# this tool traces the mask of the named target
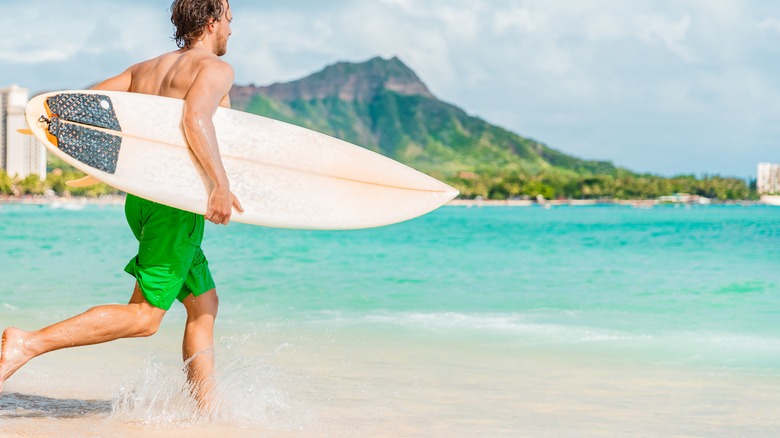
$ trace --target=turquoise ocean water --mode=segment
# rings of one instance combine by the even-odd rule
[[[378,229],[335,232],[280,230],[233,224],[227,227],[208,226],[204,245],[221,297],[220,322],[239,329],[276,322],[383,331],[400,330],[421,335],[452,336],[508,348],[571,348],[709,367],[732,367],[760,373],[780,373],[780,209],[770,207],[712,206],[689,208],[659,207],[650,210],[610,206],[589,207],[529,208],[481,208],[447,207],[416,220]],[[1,205],[0,210],[0,308],[3,319],[16,320],[76,312],[98,303],[126,301],[133,281],[121,269],[134,252],[135,243],[125,223],[121,206],[90,206],[75,212],[43,206]]]
[[[446,207],[413,221],[372,230],[325,232],[271,229],[235,224],[225,227],[208,225],[203,246],[222,297],[217,330],[234,344],[245,333],[271,341],[250,346],[253,352],[302,341],[290,363],[334,362],[347,371],[302,369],[291,381],[305,374],[326,400],[317,399],[310,388],[303,390],[315,405],[364,406],[353,398],[383,388],[384,394],[398,393],[370,380],[373,373],[392,368],[397,378],[405,371],[421,385],[442,372],[454,372],[459,380],[500,369],[511,377],[523,357],[559,358],[575,372],[578,362],[594,365],[586,395],[601,391],[600,372],[617,375],[623,365],[685,370],[688,375],[750,376],[770,380],[763,388],[778,387],[780,361],[780,208],[757,206],[716,206],[635,208],[619,206],[541,208]],[[96,304],[127,301],[133,281],[121,268],[134,254],[136,244],[124,220],[122,206],[89,206],[75,211],[46,206],[0,205],[0,324],[33,328],[70,316]],[[474,431],[512,419],[513,427],[493,430],[498,434],[529,424],[543,424],[543,416],[526,419],[508,412],[489,417],[501,409],[498,397],[494,406]],[[469,398],[496,397],[495,382],[463,380],[460,387]],[[330,380],[348,372],[352,362],[352,382],[367,378],[341,399],[334,388],[349,387],[350,382]],[[172,340],[181,335],[182,306],[175,306],[168,331]],[[529,404],[546,396],[519,396],[505,395],[510,400]],[[611,406],[624,389],[617,388],[603,405]],[[742,397],[735,392],[721,398],[735,404]],[[300,418],[298,408],[280,409],[287,415]],[[393,349],[392,361],[375,357]],[[409,363],[437,363],[435,370]],[[446,365],[463,359],[458,371]],[[336,358],[324,352],[334,347]],[[447,386],[430,385],[430,392]],[[591,400],[582,395],[583,407]]]

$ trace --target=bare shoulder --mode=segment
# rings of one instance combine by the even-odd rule
[[[233,68],[229,63],[225,62],[214,56],[202,57],[198,62],[198,72],[191,88],[190,93],[194,90],[198,90],[205,94],[211,95],[217,98],[221,106],[229,106],[229,98],[227,97],[234,81],[234,72]]]
[[[199,103],[208,107],[210,112],[218,106],[229,107],[229,99],[228,95],[233,83],[234,75],[234,71],[231,65],[219,59],[215,56],[205,56],[196,60],[197,72],[194,79],[184,99],[192,103],[191,108],[197,108]]]
[[[198,64],[201,71],[208,74],[210,76],[215,76],[222,77],[232,82],[234,75],[234,69],[230,64],[216,57],[210,56],[201,59]]]

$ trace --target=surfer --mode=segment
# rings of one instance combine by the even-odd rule
[[[188,312],[182,351],[192,392],[202,409],[210,408],[209,393],[213,385],[213,330],[218,307],[217,292],[201,246],[205,219],[217,224],[228,224],[233,208],[244,211],[232,192],[221,159],[212,118],[219,106],[229,107],[229,91],[233,83],[234,74],[231,65],[218,58],[226,53],[231,30],[232,13],[227,0],[175,0],[171,6],[171,20],[175,27],[174,39],[180,49],[132,66],[122,73],[98,84],[93,89],[135,92],[184,99],[183,129],[190,147],[210,179],[207,213],[201,216],[128,195],[125,210],[128,222],[139,243],[138,255],[124,268],[137,279],[129,304],[98,306],[74,317],[30,333],[10,326],[3,331],[0,353],[0,385],[33,357],[59,349],[96,344],[123,338],[150,336],[156,332],[166,312],[177,298]]]

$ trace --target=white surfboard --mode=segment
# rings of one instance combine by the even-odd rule
[[[230,220],[269,227],[316,229],[351,229],[381,226],[410,219],[434,210],[457,196],[458,192],[446,184],[379,154],[320,133],[279,121],[221,107],[213,117],[222,159],[234,192],[245,209],[244,213],[235,212]],[[187,146],[181,126],[183,100],[132,93],[76,90],[42,94],[33,99],[27,104],[26,115],[30,130],[49,150],[64,161],[98,180],[124,191],[150,200],[203,215],[207,205],[206,175]]]

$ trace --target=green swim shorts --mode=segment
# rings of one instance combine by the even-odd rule
[[[198,296],[214,288],[215,284],[209,269],[207,261],[200,246],[202,241],[204,230],[204,216],[163,205],[128,194],[126,199],[125,210],[126,218],[139,244],[138,255],[127,264],[125,271],[134,276],[145,299],[154,306],[167,311],[175,299],[182,301],[190,294]]]

